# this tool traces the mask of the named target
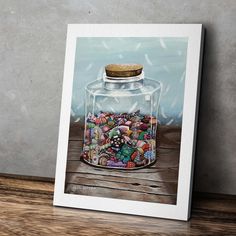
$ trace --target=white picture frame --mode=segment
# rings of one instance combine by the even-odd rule
[[[92,210],[112,212],[163,218],[182,220],[188,220],[190,216],[191,206],[191,198],[196,136],[197,119],[202,57],[203,39],[203,26],[199,24],[113,24],[68,24],[66,47],[65,62],[61,108],[59,132],[57,157],[54,198],[53,205],[57,206],[78,208]],[[181,139],[178,182],[177,197],[176,205],[110,198],[106,198],[105,202],[103,197],[90,196],[64,193],[65,184],[67,156],[70,116],[74,70],[76,45],[76,39],[79,37],[188,37],[187,58],[184,97]]]

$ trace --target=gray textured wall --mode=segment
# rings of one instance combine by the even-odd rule
[[[107,0],[72,0],[68,1],[44,0],[0,0],[0,91],[1,95],[0,118],[0,172],[50,177],[54,176],[55,168],[61,94],[64,61],[66,29],[68,23],[203,23],[206,28],[206,37],[200,108],[195,177],[195,190],[213,192],[236,194],[236,180],[235,175],[236,157],[236,78],[236,26],[236,0],[201,0],[197,1],[179,0],[148,1],[136,0],[111,1]]]

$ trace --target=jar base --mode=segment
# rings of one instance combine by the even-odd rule
[[[122,167],[110,166],[106,166],[98,165],[91,163],[83,158],[82,159],[82,156],[80,160],[84,162],[84,163],[89,165],[93,167],[105,169],[109,169],[122,170],[128,171],[133,170],[137,170],[146,168],[151,166],[155,164],[157,160],[158,159],[155,159],[149,163],[145,165],[141,166],[131,167]]]

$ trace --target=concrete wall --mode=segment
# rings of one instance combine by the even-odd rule
[[[203,23],[206,28],[206,37],[200,108],[195,177],[195,190],[211,192],[236,194],[236,187],[235,169],[236,163],[236,130],[235,126],[236,114],[236,30],[235,26],[236,18],[236,0],[202,0],[196,1],[180,0],[146,1],[138,0],[134,1],[126,0],[121,1],[97,0],[73,0],[67,1],[47,0],[0,0],[0,91],[1,95],[0,118],[0,172],[27,175],[44,176],[53,177],[55,170],[58,130],[65,47],[66,29],[68,23]]]

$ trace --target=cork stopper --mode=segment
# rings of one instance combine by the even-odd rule
[[[140,75],[142,72],[143,66],[140,64],[110,64],[106,66],[105,67],[106,75],[110,77],[131,77]]]

